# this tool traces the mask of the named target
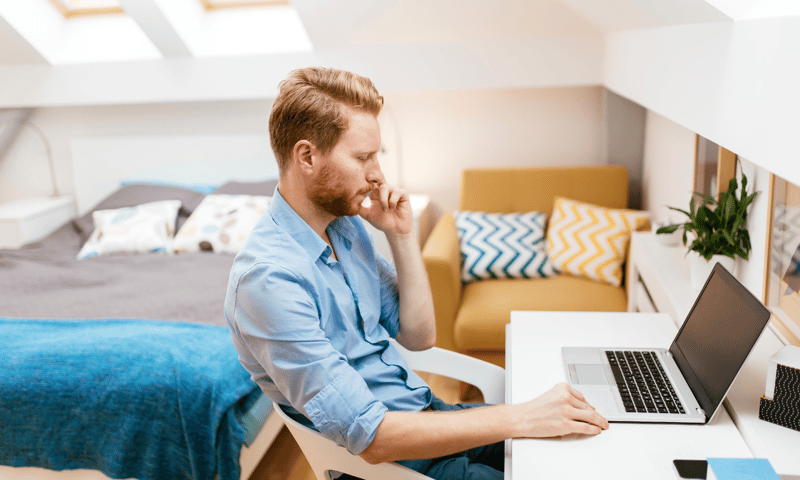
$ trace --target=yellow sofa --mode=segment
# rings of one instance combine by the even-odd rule
[[[471,355],[504,366],[505,328],[512,310],[565,311],[627,311],[627,295],[624,284],[620,287],[563,274],[542,279],[496,279],[477,281],[463,285],[460,279],[461,257],[455,220],[452,214],[446,213],[440,218],[430,234],[423,249],[423,257],[431,285],[437,322],[437,346]],[[542,211],[550,216],[556,195],[609,208],[627,208],[628,184],[626,169],[618,166],[592,166],[588,167],[488,169],[472,169],[462,172],[460,210],[499,213]]]

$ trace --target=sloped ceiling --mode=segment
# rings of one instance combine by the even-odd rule
[[[373,0],[342,0],[323,2],[312,0],[296,0],[292,3],[300,15],[315,48],[325,49],[359,45],[414,44],[436,44],[473,41],[483,39],[507,37],[517,38],[551,36],[596,35],[603,33],[577,12],[559,0],[517,1],[406,0],[377,2]]]
[[[136,30],[137,38],[125,52],[114,58],[113,47],[124,44],[122,27],[102,29],[103,19],[73,21],[60,19],[47,0],[0,0],[0,103],[0,107],[179,101],[270,97],[288,69],[313,64],[353,69],[371,77],[385,90],[500,88],[602,84],[604,37],[612,32],[707,22],[731,21],[730,17],[713,5],[745,0],[359,0],[291,0],[292,8],[205,12],[196,0],[120,0],[127,13],[125,29]],[[91,56],[92,49],[103,49]]]
[[[3,45],[0,49],[0,64],[45,64],[47,63],[43,56],[24,39],[5,19],[0,16],[0,45]]]
[[[591,0],[560,0],[563,4],[568,6],[606,33],[617,31],[664,27],[668,26],[731,20],[728,16],[704,0],[605,0],[601,1]]]

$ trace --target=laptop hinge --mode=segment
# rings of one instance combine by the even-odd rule
[[[705,411],[701,408],[697,407],[699,408],[696,409],[699,414],[703,415],[703,417],[707,418]]]

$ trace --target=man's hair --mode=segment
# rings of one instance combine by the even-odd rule
[[[359,109],[378,116],[383,105],[383,99],[369,79],[349,72],[327,68],[311,67],[292,71],[286,79],[280,83],[278,95],[274,102],[269,120],[269,130],[272,148],[277,159],[280,172],[285,170],[291,158],[292,150],[299,140],[308,140],[325,154],[329,153],[337,143],[341,135],[348,127],[348,108]]]

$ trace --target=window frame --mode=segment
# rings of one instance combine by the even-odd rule
[[[206,11],[210,11],[221,10],[231,8],[271,7],[288,6],[290,5],[289,0],[199,0],[201,4]]]
[[[118,14],[126,14],[118,1],[116,6],[98,7],[75,7],[65,3],[65,0],[48,0],[65,18],[70,18],[88,16],[92,16]]]

